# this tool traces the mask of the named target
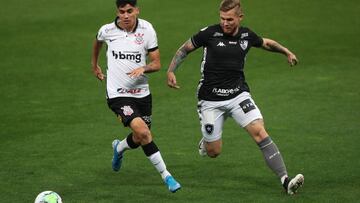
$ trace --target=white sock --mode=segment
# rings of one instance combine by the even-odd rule
[[[285,179],[289,176],[285,175],[283,176],[282,176],[280,180],[282,185],[283,184],[284,184]]]
[[[122,152],[128,149],[130,149],[130,148],[127,142],[127,138],[123,139],[117,146],[117,150],[116,148],[117,152]]]
[[[156,169],[160,174],[164,181],[167,176],[172,175],[167,171],[166,166],[164,162],[160,153],[160,151],[157,152],[149,156],[148,158],[154,166]]]

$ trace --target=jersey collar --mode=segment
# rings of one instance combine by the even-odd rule
[[[117,28],[118,28],[123,31],[126,31],[118,25],[119,17],[117,16],[114,21],[115,24]],[[132,33],[133,33],[137,30],[139,21],[138,20],[137,18],[136,20],[136,24],[134,28],[131,32]]]

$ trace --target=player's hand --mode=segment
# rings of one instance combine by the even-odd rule
[[[142,67],[138,67],[140,68],[137,68],[132,71],[126,74],[131,78],[136,78],[143,75],[145,71],[146,70]]]
[[[170,88],[178,89],[181,87],[177,85],[176,77],[174,73],[175,72],[167,72],[167,83]]]
[[[298,60],[294,54],[293,53],[289,53],[287,56],[288,60],[288,64],[289,62],[290,66],[293,66],[297,65],[298,61]]]
[[[105,78],[106,77],[102,72],[101,68],[97,65],[92,69],[93,71],[93,75],[94,73],[95,77],[101,81],[103,81]]]

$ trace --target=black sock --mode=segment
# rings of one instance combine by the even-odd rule
[[[152,140],[151,142],[147,144],[142,146],[142,148],[146,156],[148,157],[153,154],[159,151],[158,147],[156,145]]]
[[[140,145],[141,144],[136,144],[133,140],[133,138],[132,140],[133,135],[131,132],[127,137],[126,141],[127,141],[128,146],[132,149],[135,149],[139,147]]]
[[[283,186],[287,191],[288,185],[290,181],[288,177],[286,177],[283,184]]]

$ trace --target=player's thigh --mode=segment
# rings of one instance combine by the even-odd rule
[[[124,125],[126,127],[127,127],[131,124],[130,123],[134,118],[141,117],[141,113],[135,101],[136,99],[137,98],[121,97],[117,97],[119,98],[108,99],[108,105],[111,110],[116,114],[119,119]]]
[[[200,121],[201,126],[201,130],[204,140],[208,143],[210,143],[221,139],[222,134],[222,130],[225,119],[226,121],[225,112],[217,108],[217,106],[212,105],[211,102],[206,101],[204,102],[199,102],[198,109],[198,113]]]
[[[263,117],[260,110],[255,103],[255,102],[251,97],[249,93],[246,92],[241,94],[237,97],[234,100],[231,104],[231,109],[230,113],[232,118],[242,127],[245,127],[253,121],[259,119],[263,119]]]
[[[130,128],[131,128],[133,132],[133,136],[135,136],[135,139],[141,141],[147,141],[145,140],[151,141],[152,138],[150,130],[144,120],[139,117],[135,117],[130,123]]]

